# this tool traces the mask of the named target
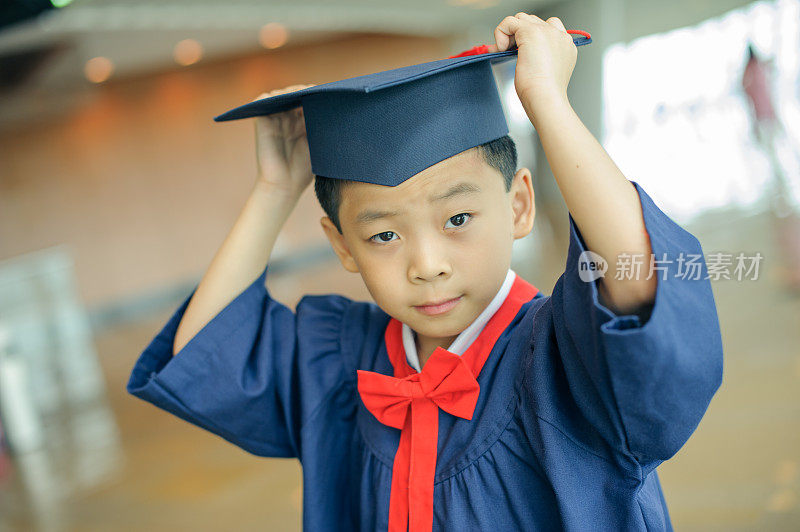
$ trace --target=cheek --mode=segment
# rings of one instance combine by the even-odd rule
[[[360,259],[359,268],[365,283],[369,291],[375,300],[382,306],[387,304],[390,305],[393,300],[397,298],[398,273],[392,268],[392,264],[378,258],[364,256],[362,255]]]
[[[510,253],[513,242],[513,225],[504,213],[497,212],[484,218],[481,224],[476,226],[475,230],[470,232],[469,238],[463,241],[460,247],[461,253],[460,260],[471,259],[475,263],[474,268],[483,271],[490,271],[505,261]],[[474,260],[480,258],[492,257],[492,260]]]
[[[467,232],[469,242],[467,243],[474,249],[488,250],[501,249],[508,245],[507,237],[513,233],[513,225],[508,217],[504,213],[498,212],[485,213],[479,223],[476,223],[472,231]]]

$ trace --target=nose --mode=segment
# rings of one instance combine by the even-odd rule
[[[446,248],[438,241],[434,238],[420,238],[417,245],[410,250],[412,255],[409,261],[408,275],[411,282],[416,283],[424,281],[432,281],[438,278],[451,276],[452,270],[452,266],[447,254]]]

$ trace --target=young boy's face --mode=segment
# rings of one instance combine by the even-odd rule
[[[431,166],[395,187],[356,182],[351,182],[342,188],[339,213],[342,235],[327,216],[320,221],[343,265],[348,271],[359,272],[376,303],[388,314],[406,324],[419,334],[437,338],[453,338],[465,329],[491,301],[501,287],[511,262],[512,242],[530,233],[534,218],[534,200],[530,171],[522,167],[516,174],[510,191],[506,192],[502,175],[485,161],[477,149],[473,148]],[[455,305],[438,314],[426,313],[417,306],[459,298]]]

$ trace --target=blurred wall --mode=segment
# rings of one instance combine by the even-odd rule
[[[0,133],[0,260],[61,243],[73,250],[80,298],[90,307],[150,294],[200,277],[235,220],[255,178],[256,165],[252,119],[217,124],[211,119],[226,110],[250,101],[263,92],[295,83],[319,83],[446,57],[452,50],[444,39],[354,35],[331,42],[274,50],[254,56],[178,69],[141,78],[112,80],[98,87],[87,87],[86,102],[78,111],[43,123]],[[324,214],[314,197],[311,185],[278,240],[273,257],[316,243],[327,244],[318,221]]]

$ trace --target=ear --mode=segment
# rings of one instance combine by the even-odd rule
[[[330,218],[325,216],[320,219],[321,225],[326,235],[329,240],[334,251],[345,269],[350,272],[355,273],[359,272],[358,266],[350,252],[343,235],[338,230]]]
[[[529,169],[523,167],[518,170],[513,179],[511,187],[509,191],[514,218],[513,217],[514,228],[513,237],[517,239],[527,236],[532,229],[535,215],[535,199],[532,184],[532,175]]]

